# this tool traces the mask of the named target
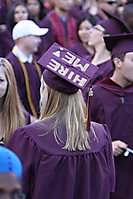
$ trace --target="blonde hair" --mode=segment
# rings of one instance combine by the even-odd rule
[[[70,151],[74,151],[77,149],[81,151],[82,150],[90,149],[89,142],[89,136],[87,130],[86,132],[85,120],[86,108],[84,100],[82,94],[81,90],[80,90],[74,94],[70,95],[64,94],[60,92],[56,91],[52,89],[48,86],[46,84],[46,88],[48,93],[48,98],[44,103],[41,108],[41,112],[39,120],[40,120],[48,118],[55,118],[55,122],[53,126],[51,126],[51,130],[54,129],[54,134],[56,142],[57,140],[57,129],[60,124],[64,121],[65,121],[66,130],[67,134],[67,139],[65,145],[62,149],[66,149]],[[92,132],[94,131],[91,128]],[[58,140],[60,140],[59,137]]]
[[[17,91],[16,81],[15,79],[14,72],[10,63],[4,58],[0,58],[0,68],[2,68],[4,73],[7,80],[7,87],[6,92],[3,98],[2,114],[3,125],[4,135],[4,143],[6,143],[12,134],[18,127],[26,125],[26,123],[24,115],[22,111],[22,107]]]

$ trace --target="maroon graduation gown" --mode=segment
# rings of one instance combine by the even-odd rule
[[[94,75],[91,81],[92,85],[95,84],[99,81],[105,78],[106,77],[111,77],[113,73],[113,70],[112,61],[110,60],[107,61],[97,65],[98,69],[96,73]],[[94,55],[92,55],[84,57],[85,59],[91,62],[92,59]]]
[[[113,156],[112,151],[111,139],[108,131],[106,127],[102,125],[94,123],[94,129],[96,133],[97,139],[94,140],[94,137],[91,132],[90,135],[91,143],[90,141],[91,150],[71,152],[67,150],[63,150],[64,143],[58,142],[59,144],[55,141],[53,130],[50,131],[51,120],[46,119],[39,122],[17,129],[10,138],[6,146],[12,150],[18,155],[21,160],[23,164],[24,170],[22,179],[23,191],[27,196],[28,199],[96,199],[109,199],[110,193],[114,191],[115,181]],[[63,124],[58,130],[58,135],[63,142],[65,142],[66,138],[66,129]]]
[[[27,96],[25,79],[23,70],[22,69],[21,65],[18,60],[16,56],[11,52],[10,52],[6,58],[8,59],[12,66],[15,74],[18,90],[19,95],[26,110],[31,114],[33,114],[31,110]],[[31,63],[26,62],[25,65],[25,66],[27,70],[29,81],[30,91],[33,104],[35,108],[35,110],[38,116],[39,116],[39,110],[40,92],[40,84],[41,86],[40,80],[35,64],[33,62]]]
[[[85,48],[82,43],[83,42],[76,42],[76,43],[69,47],[69,50],[82,57],[90,55],[90,54]]]
[[[92,120],[101,123],[106,123],[109,129],[113,141],[116,140],[120,140],[128,144],[129,147],[133,149],[133,84],[126,88],[123,88],[118,85],[108,78],[105,78],[105,79],[99,82],[95,85],[93,87],[93,94],[91,107],[92,115]],[[116,173],[116,189],[114,194],[112,198],[110,199],[133,199],[133,155],[131,154],[127,157],[126,157],[122,154],[117,157],[115,157]]]
[[[76,5],[72,6],[69,12],[70,15],[78,22],[79,19],[84,16],[88,14],[89,12],[89,8],[87,9],[83,9],[83,6],[74,6]]]
[[[4,30],[0,33],[0,40],[2,49],[2,53],[4,54],[0,55],[1,56],[6,57],[8,54],[12,49],[15,44],[14,43],[13,39],[12,38],[12,34],[10,30],[6,29]]]
[[[8,11],[6,1],[0,1],[0,26],[2,24],[6,24],[6,20]]]
[[[44,50],[43,51],[42,54],[47,51],[50,46],[55,42],[59,43],[60,45],[66,47],[67,49],[70,45],[71,42],[71,45],[76,42],[77,42],[76,24],[76,23],[73,18],[69,15],[68,14],[69,20],[63,22],[62,20],[57,17],[59,20],[57,24],[53,24],[55,23],[51,22],[55,20],[51,20],[51,15],[56,12],[53,10],[48,13],[48,14],[42,21],[41,19],[40,27],[44,27],[49,29],[48,33],[45,35],[41,37],[42,41],[42,43],[40,45],[40,49]],[[57,28],[58,30],[59,36],[55,30]],[[64,41],[64,45],[61,43],[60,42],[61,40]],[[72,22],[71,24],[67,21],[71,21]],[[62,31],[59,31],[60,30]]]

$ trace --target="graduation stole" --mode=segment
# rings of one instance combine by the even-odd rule
[[[27,70],[24,63],[22,62],[21,61],[19,57],[17,55],[17,58],[22,67],[24,75],[26,87],[27,96],[30,107],[33,115],[34,116],[37,118],[38,118],[37,113],[34,106],[31,96],[30,89],[29,80]],[[35,58],[33,58],[33,63],[35,64],[38,74],[41,80],[41,75],[42,75],[40,67],[36,62]]]
[[[73,18],[68,15],[67,22],[67,41],[66,38],[66,32],[63,25],[61,20],[58,17],[54,11],[49,15],[49,19],[51,23],[53,28],[53,32],[55,36],[56,40],[60,45],[64,47],[68,47],[75,43],[77,41],[76,24]]]

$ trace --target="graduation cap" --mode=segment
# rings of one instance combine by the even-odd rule
[[[130,52],[133,52],[133,33],[129,33],[131,34],[125,34],[108,36],[104,36],[104,40],[106,45],[107,50],[112,52],[112,58],[113,58],[119,55]]]
[[[43,73],[43,78],[46,84],[51,88],[57,91],[70,95],[75,93],[80,89],[84,89],[87,85],[89,86],[90,81],[95,73],[98,69],[98,67],[94,65],[65,48],[56,43],[54,43],[43,56],[39,59],[38,63],[44,67],[45,67],[45,69]]]
[[[8,149],[2,146],[0,146],[0,173],[10,172],[15,173],[21,180],[22,174],[22,166],[21,162],[15,153]]]
[[[117,17],[111,14],[106,11],[103,10],[106,15],[107,15],[109,19],[102,20],[97,23],[98,24],[102,26],[106,31],[107,32],[111,35],[114,35],[126,33],[131,33],[130,29],[128,28],[124,22]]]

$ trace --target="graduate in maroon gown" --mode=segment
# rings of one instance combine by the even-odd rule
[[[30,15],[28,10],[24,2],[20,2],[16,3],[12,6],[7,15],[6,25],[6,29],[4,29],[4,30],[0,32],[0,46],[1,44],[0,48],[1,52],[0,50],[0,56],[2,57],[6,57],[7,55],[12,49],[14,45],[14,42],[12,36],[12,32],[13,28],[19,21],[24,20],[30,19]]]
[[[39,47],[44,50],[41,52],[40,56],[46,52],[51,45],[55,42],[56,42],[62,46],[68,48],[72,45],[77,42],[76,23],[74,19],[69,13],[70,7],[71,9],[72,3],[74,1],[68,0],[67,1],[61,0],[56,0],[54,10],[50,11],[48,14],[40,24],[40,27],[44,27],[49,29],[49,30],[48,34],[42,37],[42,47]]]
[[[94,49],[93,47],[88,45],[88,40],[90,32],[89,30],[95,25],[96,25],[97,21],[95,17],[88,13],[88,14],[80,18],[80,19],[77,24],[77,33],[78,41],[76,43],[69,47],[69,51],[70,50],[76,54],[82,57],[89,55],[94,54]]]
[[[34,52],[37,52],[39,44],[40,44],[41,40],[39,36],[46,34],[49,30],[46,28],[39,28],[33,21],[29,20],[23,20],[19,22],[18,22],[13,29],[13,38],[16,44],[13,49],[8,55],[6,58],[9,60],[14,70],[15,76],[16,78],[19,95],[25,108],[28,112],[36,117],[40,116],[39,115],[39,105],[40,95],[39,91],[40,85],[40,80],[42,72],[43,69],[37,64],[34,55],[33,57]]]
[[[113,142],[112,142],[115,161],[116,171],[116,187],[115,192],[112,199],[123,199],[127,198],[129,199],[133,199],[133,173],[132,169],[133,165],[133,155],[131,154],[127,157],[124,156],[124,150],[126,150],[127,146],[133,150],[133,34],[124,34],[122,35],[114,36],[110,36],[105,38],[106,45],[108,50],[112,51],[112,57],[114,68],[114,72],[112,78],[106,78],[102,80],[93,86],[93,92],[94,94],[92,98],[92,115],[91,119],[94,121],[107,124],[111,134]]]
[[[111,55],[109,51],[106,48],[103,38],[104,35],[113,35],[125,33],[129,33],[130,31],[124,23],[118,18],[113,15],[109,14],[108,12],[104,11],[109,18],[110,19],[103,20],[98,22],[96,26],[95,26],[90,30],[89,45],[94,47],[95,52],[93,56],[91,55],[85,58],[93,64],[98,66],[99,69],[93,77],[92,80],[92,84],[94,84],[99,81],[106,77],[108,77],[112,76],[113,72],[113,69],[111,59]]]
[[[41,20],[45,17],[48,12],[44,6],[43,7],[43,3],[42,0],[25,0],[25,2],[30,13],[31,17],[38,26],[39,26]]]
[[[110,135],[106,126],[93,122],[90,124],[87,118],[87,128],[85,124],[85,114],[86,110],[81,91],[85,85],[89,83],[90,79],[96,71],[97,67],[88,62],[71,52],[56,43],[55,43],[39,61],[39,64],[44,66],[46,69],[44,70],[40,92],[41,92],[41,113],[39,121],[31,125],[16,130],[8,142],[6,146],[13,150],[20,158],[23,164],[24,170],[22,180],[23,190],[29,199],[43,199],[41,198],[53,199],[109,199],[110,193],[114,191],[115,184],[114,171],[114,166],[111,142]]]
[[[12,66],[11,65],[5,58],[0,58],[0,125],[0,143],[1,145],[5,145],[9,138],[17,128],[21,126],[21,127],[29,124],[32,123],[34,118],[27,112],[24,109],[18,95],[16,82],[15,77]]]

